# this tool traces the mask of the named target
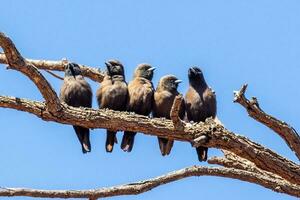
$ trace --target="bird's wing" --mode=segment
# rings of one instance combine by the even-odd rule
[[[150,81],[143,84],[139,81],[138,80],[134,80],[128,85],[129,99],[127,106],[127,110],[130,111],[136,112],[138,114],[149,115],[152,109],[152,104],[153,100],[154,90]]]
[[[208,114],[212,117],[214,118],[216,116],[217,110],[216,94],[215,93],[211,88],[207,88],[207,90],[205,92],[205,100],[206,104],[205,105],[207,108]]]

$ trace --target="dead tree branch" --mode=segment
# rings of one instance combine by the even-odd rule
[[[181,95],[179,95],[175,97],[171,110],[170,114],[170,118],[172,119],[174,125],[174,129],[178,129],[183,130],[185,125],[183,121],[180,119],[179,114],[180,109],[183,102],[183,96]]]
[[[0,54],[0,62],[8,64],[11,68],[21,72],[32,80],[44,97],[46,103],[19,98],[4,96],[0,96],[0,107],[13,109],[33,114],[45,121],[52,121],[63,124],[69,124],[91,128],[119,129],[117,130],[139,132],[149,135],[162,137],[191,143],[195,146],[199,145],[216,148],[224,150],[225,158],[213,158],[208,161],[212,164],[219,164],[226,168],[194,167],[187,168],[146,181],[130,184],[94,190],[74,191],[48,191],[42,190],[3,188],[0,192],[0,196],[20,196],[74,198],[83,198],[96,199],[100,197],[104,197],[120,195],[137,194],[148,191],[157,186],[187,177],[207,175],[219,176],[237,179],[258,184],[275,191],[284,193],[295,196],[300,197],[300,166],[295,163],[256,143],[247,138],[229,131],[221,124],[212,119],[208,119],[204,122],[190,124],[182,122],[178,115],[178,111],[183,99],[181,95],[175,98],[171,112],[171,120],[160,118],[152,118],[131,113],[114,111],[106,109],[75,108],[60,102],[57,95],[48,82],[38,70],[43,69],[61,71],[63,70],[63,62],[45,61],[36,61],[24,59],[18,51],[12,41],[2,33],[0,33],[0,45],[5,52],[5,56]],[[240,91],[235,93],[235,101],[239,103],[246,108],[250,116],[265,124],[277,132],[298,155],[299,149],[299,137],[294,129],[286,124],[264,113],[259,107],[257,101],[249,101],[244,96],[246,85]],[[104,74],[95,69],[81,66],[85,71],[85,75],[93,80],[101,82]]]
[[[243,86],[240,91],[235,91],[234,96],[235,94],[234,102],[236,102],[243,106],[247,111],[250,117],[265,125],[271,129],[275,132],[283,139],[284,139],[287,144],[299,159],[300,159],[300,138],[298,134],[295,129],[288,124],[283,121],[279,120],[272,116],[264,112],[260,107],[258,103],[257,98],[253,97],[250,101],[245,97],[245,93],[247,88],[247,85],[243,85]]]
[[[247,160],[236,155],[235,154],[225,150],[222,150],[224,154],[225,158],[217,157],[213,157],[208,160],[208,163],[211,164],[215,164],[223,166],[228,168],[232,168],[239,169],[255,173],[272,178],[280,180],[284,180],[283,178],[273,173],[263,170],[259,169],[256,165],[248,160]]]
[[[0,196],[25,196],[47,198],[88,198],[93,199],[125,195],[135,195],[149,191],[154,188],[165,184],[179,180],[185,178],[195,176],[215,176],[231,178],[258,184],[264,187],[280,193],[285,193],[293,196],[300,197],[300,187],[285,181],[274,179],[252,172],[231,168],[221,168],[209,167],[193,166],[176,171],[151,179],[146,180],[144,181],[106,188],[90,190],[43,190],[39,190],[20,188],[4,188],[0,189]]]
[[[38,60],[29,59],[25,59],[27,63],[29,63],[33,64],[36,68],[45,70],[60,71],[64,71],[64,64],[65,60],[59,61]],[[80,65],[80,67],[82,71],[82,75],[89,78],[94,81],[101,83],[104,77],[104,72],[100,71],[99,68],[91,67],[84,65]],[[9,64],[7,60],[6,56],[4,53],[0,53],[0,63],[5,64]]]
[[[173,122],[170,120],[158,118],[154,118],[152,119],[148,117],[131,113],[121,112],[105,109],[98,110],[86,108],[77,108],[62,104],[61,116],[54,116],[46,109],[46,105],[41,102],[31,101],[24,99],[10,97],[0,96],[0,107],[11,108],[31,113],[46,121],[52,121],[64,124],[69,124],[81,126],[89,128],[111,128],[118,127],[119,130],[125,131],[140,132],[149,135],[157,136],[182,141],[192,142],[201,135],[205,135],[210,138],[209,142],[205,144],[205,146],[227,150],[232,152],[239,156],[248,160],[256,164],[256,166],[264,170],[275,173],[293,183],[299,183],[300,177],[300,168],[297,164],[252,141],[247,138],[233,133],[221,126],[211,119],[206,121],[205,123],[187,124],[183,130],[174,130]]]
[[[56,114],[61,110],[61,105],[56,93],[48,82],[38,70],[33,65],[29,63],[24,59],[16,48],[12,41],[6,36],[2,33],[0,31],[0,46],[1,46],[5,53],[8,64],[11,68],[21,72],[33,81],[43,96],[46,102],[47,108],[51,113]]]

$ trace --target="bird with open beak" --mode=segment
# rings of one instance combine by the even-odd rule
[[[155,68],[148,64],[139,64],[135,70],[133,79],[128,85],[128,95],[127,106],[127,111],[142,115],[148,116],[151,113],[153,101],[154,89],[152,82],[153,74]],[[135,132],[125,131],[122,140],[121,147],[123,151],[127,152],[131,152],[134,144],[134,139],[136,134]]]

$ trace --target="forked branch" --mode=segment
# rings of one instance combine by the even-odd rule
[[[171,112],[171,120],[156,118],[105,109],[78,108],[72,107],[60,102],[54,90],[38,69],[44,69],[58,71],[64,71],[63,61],[41,61],[25,59],[20,54],[11,40],[0,32],[0,45],[3,49],[5,54],[0,54],[0,63],[8,64],[11,68],[21,72],[32,80],[42,94],[46,103],[28,100],[14,97],[0,96],[0,107],[13,109],[30,113],[46,121],[52,121],[63,124],[69,124],[92,128],[118,129],[124,131],[140,132],[149,135],[162,137],[191,143],[195,146],[200,145],[224,150],[224,158],[217,157],[210,159],[210,163],[225,166],[222,168],[200,167],[195,166],[176,171],[159,177],[141,182],[101,189],[78,191],[52,191],[27,189],[3,188],[0,192],[0,196],[17,196],[73,198],[85,198],[94,199],[105,197],[121,195],[137,194],[148,191],[160,185],[191,176],[197,176],[210,175],[232,178],[258,184],[267,188],[294,196],[300,197],[300,166],[295,163],[260,145],[247,138],[234,133],[228,130],[221,124],[212,119],[208,119],[204,122],[190,124],[180,120],[178,113],[184,97],[180,96],[175,98]],[[243,86],[241,90],[235,93],[235,102],[239,103],[246,108],[250,116],[271,128],[281,136],[299,158],[300,146],[299,137],[296,131],[288,125],[263,112],[259,107],[256,99],[249,101],[244,95],[247,86]],[[98,82],[102,81],[103,73],[94,68],[86,67],[81,65],[84,75]]]
[[[49,83],[37,69],[35,66],[30,63],[27,62],[21,55],[13,43],[10,38],[8,38],[5,34],[0,32],[0,45],[4,51],[5,53],[7,62],[10,67],[11,68],[21,72],[22,73],[32,80],[39,90],[43,96],[46,102],[47,108],[51,113],[55,115],[59,113],[61,109],[61,105],[58,96]]]
[[[238,90],[233,94],[235,95],[234,102],[236,102],[243,106],[246,110],[248,112],[249,116],[268,127],[278,134],[281,138],[285,140],[285,141],[292,151],[294,151],[295,155],[300,159],[300,138],[296,130],[288,124],[286,122],[279,120],[272,116],[264,112],[260,107],[257,98],[253,97],[250,101],[245,97],[245,93],[247,88],[247,85],[243,85],[239,92]]]

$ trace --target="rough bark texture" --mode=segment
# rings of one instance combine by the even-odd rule
[[[60,71],[64,71],[64,63],[69,61],[64,60],[60,61],[53,61],[41,60],[25,59],[26,62],[31,64],[35,66],[36,68],[45,70]],[[82,75],[89,78],[94,81],[99,83],[103,80],[105,73],[98,68],[92,67],[91,67],[84,65],[80,65],[80,67],[82,71]],[[0,53],[0,63],[5,64],[9,64],[4,53]]]
[[[137,194],[148,191],[158,186],[187,177],[209,175],[232,178],[257,184],[273,190],[295,196],[300,197],[300,169],[299,165],[254,142],[247,138],[234,133],[228,130],[221,124],[212,119],[208,119],[204,122],[196,123],[184,123],[178,116],[178,109],[182,101],[182,96],[175,97],[170,115],[172,120],[160,118],[151,118],[131,113],[114,111],[106,109],[75,108],[60,102],[56,94],[49,83],[37,69],[42,69],[62,71],[64,67],[64,61],[59,62],[49,61],[37,61],[24,59],[9,38],[0,32],[0,45],[6,54],[0,54],[0,63],[6,63],[11,68],[21,72],[33,81],[45,99],[45,103],[7,96],[0,96],[0,107],[13,109],[33,114],[45,121],[53,121],[59,123],[76,125],[91,128],[117,129],[124,131],[140,132],[149,135],[156,136],[193,143],[194,146],[204,146],[222,149],[224,153],[224,158],[215,157],[209,160],[209,163],[225,166],[221,168],[215,168],[194,166],[141,182],[101,189],[80,191],[50,191],[29,189],[5,188],[0,189],[0,196],[21,196],[63,198],[83,198],[96,199],[100,197],[105,197],[122,195]],[[246,108],[250,116],[271,128],[282,137],[299,158],[300,146],[300,140],[296,131],[287,124],[263,112],[259,107],[256,99],[248,100],[244,95],[247,86],[243,86],[241,90],[235,93],[235,102],[239,103]],[[96,69],[82,66],[86,76],[98,82],[102,82],[103,74]]]
[[[247,111],[250,117],[265,125],[271,129],[284,139],[287,144],[299,159],[300,159],[300,138],[296,130],[288,124],[286,122],[279,120],[268,114],[263,111],[260,107],[258,101],[256,97],[252,97],[252,98],[253,99],[249,100],[245,97],[245,93],[247,86],[248,85],[243,85],[243,86],[240,91],[237,91],[233,94],[235,94],[234,102],[236,102],[242,105]]]
[[[68,198],[95,198],[93,199],[108,197],[126,195],[136,195],[141,193],[146,192],[156,187],[178,180],[189,177],[196,176],[214,176],[231,178],[245,181],[257,184],[277,192],[289,194],[293,196],[300,197],[300,189],[299,185],[295,185],[290,183],[283,180],[270,178],[259,174],[242,170],[231,168],[202,167],[202,166],[193,166],[176,171],[151,179],[139,182],[105,188],[89,190],[81,190],[76,191],[72,190],[38,190],[22,188],[0,188],[0,196],[26,196],[35,197]]]
[[[176,129],[183,130],[185,125],[185,123],[180,119],[179,114],[183,100],[184,100],[182,95],[179,95],[175,97],[170,113],[170,117],[174,125],[175,130]]]
[[[59,99],[57,95],[49,83],[43,76],[33,65],[29,63],[24,59],[16,48],[12,41],[6,36],[2,33],[0,33],[0,45],[4,51],[6,56],[6,59],[10,67],[11,68],[21,72],[22,73],[32,80],[39,90],[43,96],[46,102],[47,107],[49,111],[50,112],[54,114],[58,113],[61,109],[61,105]]]

